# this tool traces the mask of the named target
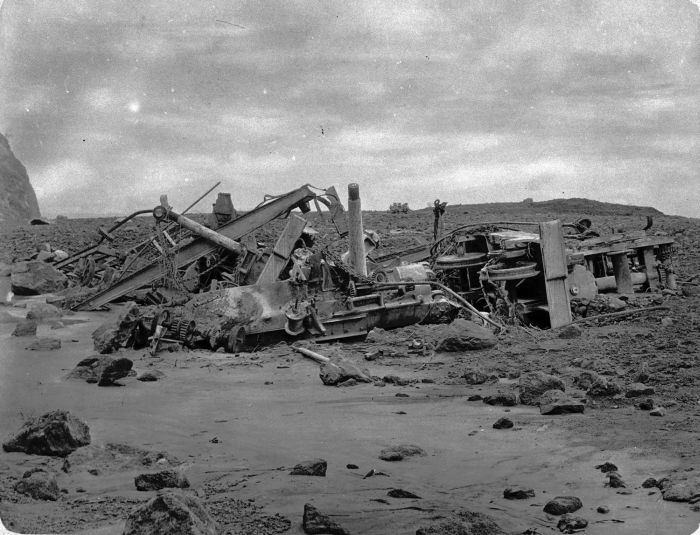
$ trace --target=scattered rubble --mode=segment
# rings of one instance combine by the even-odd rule
[[[29,454],[57,456],[66,456],[78,448],[89,444],[91,440],[88,426],[76,417],[66,411],[54,410],[39,417],[28,420],[16,434],[3,444],[3,449],[8,452],[23,452]]]

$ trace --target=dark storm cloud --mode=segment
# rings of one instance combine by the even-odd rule
[[[394,2],[282,2],[278,3],[102,2],[27,3],[5,0],[1,14],[3,75],[0,125],[28,169],[45,213],[121,212],[154,204],[163,191],[177,207],[217,180],[224,180],[224,191],[233,191],[238,205],[253,206],[265,192],[279,193],[305,182],[324,185],[361,181],[367,207],[382,208],[389,201],[404,201],[420,207],[438,195],[453,202],[516,200],[526,197],[585,196],[606,200],[655,205],[667,212],[699,215],[696,181],[700,144],[698,91],[700,66],[699,11],[693,2],[572,1]]]

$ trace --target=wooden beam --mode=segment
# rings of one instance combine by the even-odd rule
[[[557,220],[540,223],[540,239],[550,322],[551,328],[556,328],[571,323],[572,319],[568,292],[566,287],[567,269],[566,257],[561,222]]]

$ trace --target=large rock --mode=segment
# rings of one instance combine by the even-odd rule
[[[37,322],[33,320],[24,319],[17,323],[12,333],[12,336],[21,337],[35,336],[37,329]]]
[[[464,371],[463,377],[466,383],[470,385],[478,385],[486,383],[489,379],[489,375],[477,369],[469,369]]]
[[[540,397],[540,413],[544,415],[572,414],[584,412],[585,405],[581,402],[572,398],[560,390],[549,390]]]
[[[488,516],[481,513],[465,511],[452,515],[448,518],[437,522],[429,526],[421,527],[416,531],[416,535],[506,535],[507,533]]]
[[[657,483],[661,490],[663,499],[667,501],[684,502],[688,502],[700,497],[700,475],[688,476],[688,472],[681,475],[676,475],[670,478],[664,478]]]
[[[325,385],[336,385],[349,379],[353,379],[359,382],[364,382],[368,383],[373,381],[368,371],[359,367],[347,359],[339,358],[321,365],[319,374],[322,381]]]
[[[127,358],[122,358],[116,359],[110,356],[98,355],[82,359],[76,366],[67,376],[68,379],[79,379],[84,380],[89,383],[96,383],[100,386],[109,386],[115,384],[116,381],[129,375],[133,366],[133,362]]]
[[[129,342],[140,319],[140,313],[137,305],[133,302],[129,302],[124,305],[124,308],[114,320],[107,321],[96,329],[92,334],[95,350],[102,354],[111,353],[124,346]]]
[[[508,406],[508,407],[517,405],[517,397],[515,393],[511,393],[497,392],[497,393],[483,397],[483,403],[491,405]]]
[[[315,459],[311,460],[305,461],[294,466],[290,473],[292,475],[318,476],[325,477],[327,468],[327,461],[323,459]]]
[[[68,284],[68,277],[50,264],[40,261],[26,261],[13,264],[11,279],[11,283],[12,291],[17,295],[36,295],[54,292],[64,289]]]
[[[556,390],[565,391],[565,385],[561,378],[538,371],[525,373],[519,377],[519,395],[520,403],[526,405],[537,405],[539,401],[540,396],[549,390]]]
[[[642,383],[633,383],[626,388],[625,397],[629,398],[653,395],[655,392],[654,388],[646,385]]]
[[[454,352],[483,349],[491,347],[497,344],[497,339],[492,331],[471,321],[459,318],[450,323],[452,324],[436,326],[433,334],[438,340],[435,351]]]
[[[543,510],[547,513],[553,515],[561,515],[574,512],[582,508],[582,502],[578,497],[570,496],[558,496],[549,501],[545,506]]]
[[[509,487],[504,490],[503,495],[504,498],[510,500],[521,500],[530,498],[535,497],[535,493],[534,489],[527,487]]]
[[[593,397],[611,397],[621,393],[621,388],[614,380],[598,375],[593,382],[587,391],[587,395]]]
[[[134,478],[134,482],[136,489],[140,491],[147,491],[160,490],[166,488],[188,488],[190,484],[187,478],[177,470],[163,470],[158,472],[140,474]]]
[[[304,533],[312,535],[320,534],[329,535],[349,535],[350,532],[345,529],[336,522],[332,520],[326,515],[320,512],[317,508],[307,502],[304,507],[302,526]]]
[[[153,498],[145,504],[131,511],[127,519],[123,535],[217,535],[217,526],[198,498],[192,496],[171,491],[166,491]]]
[[[23,478],[14,485],[14,490],[19,493],[29,496],[37,500],[56,501],[59,496],[59,488],[54,474],[39,468],[25,472]]]
[[[56,456],[66,456],[78,448],[89,444],[91,440],[88,426],[67,411],[59,410],[54,410],[39,417],[28,420],[16,435],[3,444],[3,449],[8,452],[23,452],[29,454]]]
[[[28,177],[25,167],[14,155],[6,138],[0,134],[0,222],[13,224],[24,223],[33,218],[41,217],[36,196]]]

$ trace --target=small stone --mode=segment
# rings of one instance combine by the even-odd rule
[[[37,328],[37,322],[34,320],[29,320],[25,319],[18,322],[13,331],[11,336],[22,337],[35,336]]]
[[[640,402],[638,406],[642,410],[649,411],[653,409],[655,405],[653,399],[647,399],[647,400]]]
[[[481,384],[486,383],[489,378],[489,376],[479,370],[467,370],[462,376],[465,380],[467,384],[473,385],[477,385]]]
[[[658,416],[660,417],[665,416],[666,412],[664,408],[662,407],[656,407],[648,413],[652,416]]]
[[[421,499],[421,497],[415,494],[405,490],[401,489],[390,489],[387,494],[389,497],[403,499]]]
[[[185,476],[174,470],[165,470],[158,472],[141,474],[135,477],[134,482],[137,490],[142,491],[147,491],[160,490],[166,488],[187,488],[191,485]]]
[[[509,429],[513,427],[514,426],[513,421],[507,418],[503,417],[497,420],[493,425],[494,430],[495,429]]]
[[[359,469],[359,466],[355,464],[350,463],[346,465],[347,470],[348,469]]]
[[[651,477],[645,480],[642,484],[642,488],[657,488],[659,484],[657,480],[655,478]]]
[[[158,370],[148,370],[143,372],[136,377],[137,380],[143,382],[152,382],[157,381],[165,377],[165,375],[162,371]]]
[[[304,533],[311,535],[349,535],[348,531],[326,515],[320,512],[317,508],[307,502],[304,507],[302,526]]]
[[[326,477],[327,461],[321,458],[304,461],[294,466],[289,475],[317,476]]]
[[[54,338],[38,338],[29,345],[27,349],[34,351],[49,351],[56,350],[61,348],[61,340]]]
[[[610,508],[607,506],[602,505],[597,507],[597,512],[601,514],[607,514],[610,512]]]
[[[608,480],[607,487],[614,488],[625,488],[626,486],[619,473],[617,472],[610,472],[607,474]]]
[[[503,495],[504,498],[510,500],[520,500],[535,497],[535,493],[534,489],[530,488],[522,487],[509,487],[504,490]]]
[[[605,463],[598,465],[594,467],[599,470],[603,473],[617,472],[618,471],[618,467],[614,464],[610,462],[605,462]]]
[[[483,399],[481,395],[477,394],[473,394],[473,395],[468,396],[467,401],[479,401]]]
[[[570,324],[561,328],[558,333],[558,337],[561,339],[570,339],[579,338],[582,334],[582,330],[580,326],[576,324]],[[584,307],[584,311],[586,310]]]
[[[557,525],[558,529],[563,533],[570,534],[575,533],[586,528],[588,524],[587,520],[581,517],[566,514],[562,516]]]
[[[663,319],[662,317],[661,324],[662,326],[667,327],[671,326],[674,324],[674,320],[670,317],[664,317]]]
[[[505,393],[499,392],[493,395],[486,396],[483,398],[483,402],[490,405],[509,406],[515,406],[517,403],[517,399],[515,393]]]
[[[628,386],[626,390],[625,396],[628,398],[639,397],[649,395],[653,395],[655,392],[654,388],[643,384],[644,383],[635,383]]]
[[[426,452],[418,446],[409,444],[402,444],[385,448],[380,452],[379,459],[392,462],[396,461],[400,461],[407,457],[416,456],[427,456]]]
[[[543,509],[546,513],[556,516],[574,512],[582,508],[583,505],[581,501],[578,497],[568,496],[557,496],[548,502]]]

